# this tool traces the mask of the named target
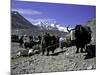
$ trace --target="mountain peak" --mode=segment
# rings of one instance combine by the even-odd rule
[[[56,30],[64,32],[68,32],[66,27],[65,27],[58,23],[57,22],[56,20],[45,20],[47,21],[42,20],[44,21],[39,21],[34,23],[34,25],[39,26],[41,28],[39,29],[52,30]]]
[[[21,29],[34,28],[38,27],[36,26],[35,26],[31,23],[18,12],[16,11],[11,11],[11,17],[12,23],[11,21],[12,27],[13,28],[14,28],[17,29],[15,28]]]

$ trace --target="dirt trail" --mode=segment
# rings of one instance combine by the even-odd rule
[[[73,47],[63,48],[63,50],[59,48],[57,49],[56,50],[54,54],[50,53],[52,54],[49,56],[42,56],[41,52],[40,54],[36,54],[30,57],[21,57],[14,59],[11,60],[11,73],[15,75],[16,74],[28,74],[35,73],[48,72],[67,71],[71,71],[75,70],[75,71],[79,70],[94,69],[96,68],[96,58],[84,59],[86,54],[87,53],[77,53],[77,54],[75,53],[76,49],[76,48],[74,45]]]

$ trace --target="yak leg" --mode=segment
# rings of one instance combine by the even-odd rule
[[[84,49],[81,51],[86,52],[86,48],[82,48]]]
[[[54,53],[54,50],[52,50],[52,53]]]
[[[45,46],[41,46],[42,55],[46,54],[45,53]]]
[[[54,49],[55,51],[54,46],[52,49],[52,53],[54,53]]]
[[[82,49],[81,47],[80,52],[83,52],[83,48]]]
[[[83,50],[85,53],[86,51],[87,45],[86,44]]]
[[[49,49],[47,48],[46,52],[47,50],[47,57],[49,54]]]
[[[77,47],[76,53],[79,53],[79,47]]]
[[[86,46],[82,46],[81,48],[81,52],[85,52]]]
[[[81,52],[84,53],[85,52],[85,48],[81,48]]]
[[[42,50],[42,55],[46,54],[45,53],[45,49]]]
[[[42,51],[42,55],[46,54],[45,53],[45,49],[46,51],[45,47],[46,47],[44,43],[41,43],[40,50]]]

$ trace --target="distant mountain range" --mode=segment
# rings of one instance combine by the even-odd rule
[[[63,31],[63,28],[60,30],[59,31],[60,25],[58,25],[54,23],[53,24],[53,20],[52,22],[48,21],[44,22],[40,22],[33,24],[30,22],[25,18],[21,15],[20,14],[20,13],[16,11],[12,11],[11,14],[11,27],[12,31],[11,29],[11,34],[22,35],[26,34],[27,35],[40,35],[44,33],[45,32],[46,32],[59,35],[64,35],[67,33]]]
[[[41,21],[34,23],[33,24],[26,19],[21,15],[20,14],[20,13],[16,11],[12,11],[11,14],[11,22],[12,34],[16,34],[20,35],[18,34],[23,35],[25,34],[30,35],[34,35],[32,34],[37,35],[41,34],[41,32],[44,33],[42,32],[47,32],[56,34],[61,35],[67,35],[68,33],[66,32],[68,32],[66,27],[64,27],[60,24],[58,23],[54,20]],[[92,33],[93,38],[96,40],[96,20],[95,19],[90,21],[89,21],[85,24],[90,27],[91,27]],[[70,27],[69,29],[71,29]]]
[[[64,27],[63,27],[59,24],[55,22],[55,20],[44,21],[38,22],[33,24],[31,23],[26,19],[18,12],[16,11],[12,11],[11,14],[11,21],[12,29],[28,29],[32,28],[30,29],[41,30],[53,30],[57,31],[55,30],[60,31],[67,32],[67,29]]]

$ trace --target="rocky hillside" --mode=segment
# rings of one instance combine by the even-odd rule
[[[11,23],[12,29],[27,29],[32,28],[36,28],[38,27],[31,24],[33,23],[31,23],[21,15],[16,11],[12,11],[11,14]]]
[[[12,11],[11,14],[11,25],[12,31],[11,29],[11,34],[18,35],[25,35],[23,34],[30,35],[40,35],[44,33],[45,32],[51,33],[55,34],[60,35],[66,34],[66,32],[64,32],[57,30],[58,29],[49,25],[51,25],[51,21],[50,24],[48,21],[46,24],[41,22],[39,25],[35,25],[30,22],[22,16],[19,12],[15,11]]]
[[[15,59],[11,59],[11,73],[12,75],[25,74],[41,73],[48,72],[56,72],[71,71],[87,70],[95,69],[96,67],[96,58],[84,59],[86,57],[87,53],[77,53],[76,55],[75,51],[76,53],[76,47],[74,46],[70,47],[61,49],[59,48],[56,49],[54,54],[53,55],[51,51],[50,54],[50,56],[49,56],[44,55],[43,57],[41,53],[37,54],[39,53],[32,55],[34,56],[28,57],[19,57]],[[12,43],[12,53],[14,56],[16,52],[20,50],[18,49],[22,49],[18,47],[18,43],[17,45],[14,43]]]
[[[92,43],[96,43],[96,19],[94,19],[92,20],[87,22],[89,23],[85,24],[90,27],[92,32]]]

